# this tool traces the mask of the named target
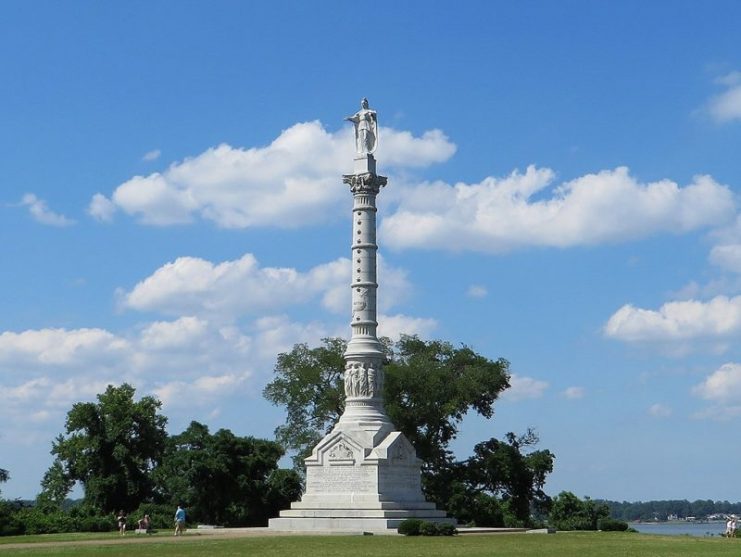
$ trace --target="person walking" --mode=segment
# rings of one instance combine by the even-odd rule
[[[127,518],[126,514],[124,510],[120,510],[117,517],[118,530],[119,530],[121,536],[124,536],[126,532],[126,526]]]
[[[184,532],[184,527],[185,523],[186,515],[185,511],[182,505],[178,505],[175,515],[175,531],[174,536],[182,535]]]

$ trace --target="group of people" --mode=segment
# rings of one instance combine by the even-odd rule
[[[174,518],[175,522],[175,536],[181,535],[184,533],[185,527],[186,513],[182,505],[178,505]],[[122,537],[126,534],[127,522],[127,516],[124,510],[120,510],[116,518],[119,532]],[[151,520],[149,515],[145,513],[144,517],[137,521],[137,530],[148,533],[151,528]]]
[[[728,519],[726,523],[726,527],[725,536],[730,538],[735,537],[736,532],[737,528],[737,518],[735,515],[731,515]]]

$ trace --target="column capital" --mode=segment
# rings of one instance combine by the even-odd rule
[[[368,173],[358,174],[343,175],[343,183],[350,185],[350,190],[353,194],[358,193],[370,193],[377,194],[380,192],[380,188],[387,184],[387,177],[379,176],[369,171]]]

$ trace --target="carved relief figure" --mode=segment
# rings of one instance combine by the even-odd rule
[[[353,319],[355,318],[356,314],[366,309],[368,300],[369,293],[367,288],[363,288],[358,292],[357,292],[352,304],[353,315]]]
[[[368,371],[367,366],[364,365],[360,373],[360,378],[359,389],[357,395],[360,396],[371,396],[369,388]]]
[[[344,119],[353,122],[355,128],[356,148],[356,153],[361,155],[374,153],[378,144],[378,134],[377,115],[376,111],[369,109],[368,100],[364,97],[361,102],[361,109],[353,115]]]
[[[354,458],[354,454],[352,450],[346,444],[341,441],[329,452],[329,460],[348,460]]]

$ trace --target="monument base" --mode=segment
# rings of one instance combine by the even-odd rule
[[[437,510],[434,504],[425,501],[421,489],[421,463],[409,441],[399,432],[391,431],[374,448],[364,448],[361,443],[369,438],[369,430],[346,431],[336,429],[321,441],[306,460],[306,493],[287,510],[281,511],[280,516],[269,521],[270,529],[285,531],[354,531],[387,532],[396,528],[407,518],[416,518],[431,522],[455,524],[455,519],[447,518],[444,511]]]

